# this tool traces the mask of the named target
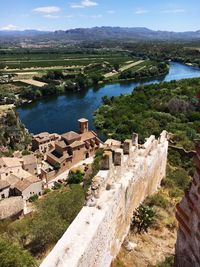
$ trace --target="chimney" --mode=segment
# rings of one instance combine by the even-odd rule
[[[84,118],[78,120],[79,124],[79,130],[80,134],[84,134],[82,133],[88,132],[88,120]]]

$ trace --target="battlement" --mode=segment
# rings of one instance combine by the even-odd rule
[[[54,248],[41,265],[41,267],[62,267],[66,266],[75,267],[108,267],[117,255],[125,238],[128,233],[133,212],[146,197],[156,192],[166,172],[166,168],[168,147],[168,134],[164,130],[157,141],[154,135],[147,139],[143,145],[138,145],[138,135],[134,134],[131,140],[126,140],[123,144],[116,142],[105,146],[105,150],[103,156],[101,169],[93,179],[90,187],[87,193],[87,202],[63,236],[58,242]]]

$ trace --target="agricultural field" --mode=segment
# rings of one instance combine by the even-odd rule
[[[67,67],[74,66],[75,69],[78,65],[82,67],[91,64],[97,63],[101,63],[105,61],[111,64],[118,64],[122,66],[128,61],[134,59],[127,53],[120,52],[118,53],[111,53],[113,52],[107,53],[103,52],[100,54],[92,54],[88,53],[78,54],[56,53],[52,52],[46,53],[34,53],[26,54],[28,53],[15,54],[14,52],[9,54],[0,54],[0,69],[7,72],[14,70],[26,70],[31,69],[31,71],[38,68],[52,68],[63,69]]]

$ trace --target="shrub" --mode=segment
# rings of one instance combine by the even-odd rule
[[[165,261],[158,264],[157,267],[172,267],[174,264],[174,256],[169,256],[165,258]]]
[[[61,188],[62,186],[60,183],[56,182],[54,182],[54,186],[52,188],[53,190],[57,190]]]
[[[35,194],[29,198],[30,203],[31,202],[34,202],[38,200],[38,196],[39,195]]]
[[[77,172],[70,171],[69,175],[68,176],[68,183],[71,184],[78,184],[82,182],[83,180],[83,178],[84,174],[79,170],[75,171]]]
[[[169,191],[169,196],[173,198],[178,198],[183,196],[183,191],[178,188],[174,187],[176,188],[171,188]]]
[[[51,189],[48,188],[44,189],[43,195],[44,194],[45,195],[51,192]]]
[[[190,182],[190,178],[186,171],[182,168],[178,168],[174,170],[171,170],[167,176],[167,179],[171,180],[174,184],[176,186],[180,189],[182,190],[186,190],[188,187]]]
[[[60,169],[60,165],[57,161],[54,166],[55,171],[56,170],[59,170]]]
[[[131,229],[136,229],[138,233],[144,232],[148,232],[148,229],[154,225],[155,221],[155,215],[156,215],[152,208],[148,206],[142,205],[140,205],[133,214],[133,216],[131,224]]]
[[[149,206],[151,207],[156,206],[166,209],[169,205],[169,203],[167,199],[165,198],[161,192],[159,192],[155,194],[147,198],[147,199],[145,203]]]

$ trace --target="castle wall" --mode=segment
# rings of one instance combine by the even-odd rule
[[[191,187],[187,191],[181,202],[177,206],[176,217],[179,223],[179,227],[176,245],[176,254],[175,267],[200,267],[200,140],[197,144],[197,154],[194,159],[196,166],[196,170],[192,182]]]
[[[158,188],[162,179],[165,175],[166,171],[167,154],[168,148],[167,134],[165,130],[157,141],[154,136],[150,137],[143,146],[137,145],[137,137],[132,140],[126,140],[124,149],[116,149],[116,151],[107,151],[104,153],[101,170],[93,180],[92,184],[87,196],[87,203],[80,212],[63,236],[43,262],[40,267],[56,267],[109,267],[112,261],[117,255],[125,238],[128,233],[133,212],[146,197],[154,193]]]

